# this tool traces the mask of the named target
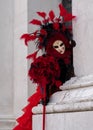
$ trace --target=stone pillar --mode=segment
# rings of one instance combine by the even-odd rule
[[[27,48],[24,44],[24,41],[20,40],[20,38],[22,34],[27,32],[28,23],[27,16],[27,0],[22,1],[22,0],[18,1],[20,0],[15,0],[14,5],[14,59],[13,63],[14,61],[14,67],[13,65],[14,69],[14,113],[17,118],[20,115],[21,111],[21,110],[24,106],[26,103],[28,95],[27,76],[28,78],[27,73],[27,58],[26,60],[27,52]]]
[[[78,1],[73,0],[73,7],[72,5],[73,10],[73,14],[76,15],[76,19],[73,23],[73,27],[74,39],[76,40],[77,44],[77,45],[74,50],[74,62],[75,72],[77,76],[79,76],[93,74],[93,46],[92,41],[93,43],[93,35],[92,37],[93,31],[93,12],[92,10],[93,6],[93,2],[92,0],[86,1],[88,0],[81,0],[83,1],[78,0]]]
[[[20,36],[25,32],[27,32],[27,24],[28,26],[27,17],[27,0],[16,0],[14,1],[10,0],[4,1],[6,0],[1,0],[0,3],[0,10],[1,8],[0,15],[1,16],[0,23],[0,46],[1,50],[0,59],[0,66],[1,70],[0,77],[0,130],[11,130],[13,127],[15,123],[15,118],[21,115],[21,109],[26,105],[28,88],[27,87],[27,62],[25,58],[27,55],[27,48],[23,45],[23,41],[21,39],[20,41]]]
[[[6,130],[10,128],[14,125],[13,114],[13,82],[13,45],[14,25],[13,21],[14,19],[13,13],[14,7],[13,9],[14,1],[10,0],[4,1],[6,0],[1,0],[0,3],[0,10],[1,8],[0,15],[0,130],[2,130],[6,129]]]

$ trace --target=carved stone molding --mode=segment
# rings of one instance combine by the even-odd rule
[[[77,77],[72,78],[60,87],[63,90],[59,92],[57,92],[51,96],[49,104],[46,107],[46,112],[49,113],[58,113],[67,112],[80,111],[84,111],[93,110],[93,75],[87,75],[89,76]],[[42,113],[42,106],[40,103],[38,106],[33,108],[33,112],[36,114],[38,114]]]
[[[15,123],[15,118],[11,116],[0,116],[0,130],[12,130],[16,122]]]

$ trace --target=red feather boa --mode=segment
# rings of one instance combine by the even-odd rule
[[[32,118],[33,112],[32,114],[32,109],[35,105],[36,107],[42,98],[43,99],[45,95],[44,94],[46,93],[42,93],[41,88],[42,87],[44,87],[45,88],[48,83],[55,84],[58,88],[61,84],[62,83],[58,80],[57,80],[60,75],[60,70],[59,66],[57,62],[54,58],[55,57],[49,56],[41,56],[37,58],[36,58],[34,62],[31,65],[31,67],[28,74],[29,74],[30,79],[34,82],[40,85],[40,87],[39,85],[35,94],[34,94],[28,99],[29,103],[23,110],[24,114],[20,117],[17,120],[18,124],[19,123],[13,130],[32,130]]]
[[[47,56],[43,55],[45,56],[41,56],[36,59],[35,60],[31,65],[31,67],[28,74],[31,80],[33,80],[33,82],[38,83],[36,84],[42,85],[42,83],[45,79],[46,83],[47,84],[51,83],[54,84],[56,82],[60,75],[60,69],[58,64],[56,60],[53,56]]]

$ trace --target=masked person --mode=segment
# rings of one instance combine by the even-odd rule
[[[39,30],[36,30],[35,32],[28,34],[24,34],[20,37],[25,40],[25,44],[28,45],[28,42],[31,41],[35,41],[35,42],[37,49],[38,50],[26,57],[29,59],[33,59],[33,61],[31,63],[30,68],[28,72],[29,78],[35,83],[37,83],[37,88],[35,93],[28,99],[29,103],[23,110],[24,112],[23,116],[22,116],[16,120],[19,124],[12,130],[32,130],[32,117],[33,113],[32,112],[32,108],[40,103],[44,104],[42,105],[44,106],[48,104],[50,97],[52,94],[58,91],[60,91],[60,86],[72,77],[76,75],[74,74],[73,59],[73,48],[76,44],[74,40],[73,39],[71,28],[67,27],[66,24],[68,22],[72,20],[72,19],[76,17],[71,15],[73,14],[68,13],[62,5],[63,4],[59,4],[60,17],[56,17],[52,9],[48,14],[48,18],[45,12],[37,12],[38,15],[44,19],[42,21],[35,19],[33,19],[30,23],[35,25],[39,25],[40,26]],[[37,57],[37,54],[39,50],[43,50],[44,53],[41,56]]]

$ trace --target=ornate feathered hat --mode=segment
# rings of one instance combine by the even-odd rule
[[[50,42],[49,41],[54,41],[54,40],[59,38],[61,34],[61,41],[62,39],[67,46],[69,45],[68,41],[69,42],[70,41],[70,45],[75,46],[75,43],[73,39],[72,38],[72,29],[71,24],[66,24],[69,22],[74,18],[76,17],[74,16],[65,9],[62,4],[59,4],[59,15],[60,16],[56,17],[54,11],[52,10],[49,11],[48,16],[47,15],[45,12],[37,12],[37,13],[41,18],[42,16],[42,20],[34,19],[29,22],[31,24],[39,26],[39,29],[34,32],[30,33],[23,34],[20,38],[25,40],[25,45],[28,45],[29,40],[30,41],[34,41],[35,44],[38,49],[36,52],[28,56],[27,58],[30,58],[35,57],[38,51],[39,50],[45,48],[47,52],[47,48],[50,48],[46,46],[48,46]],[[52,40],[51,39],[52,36]]]

